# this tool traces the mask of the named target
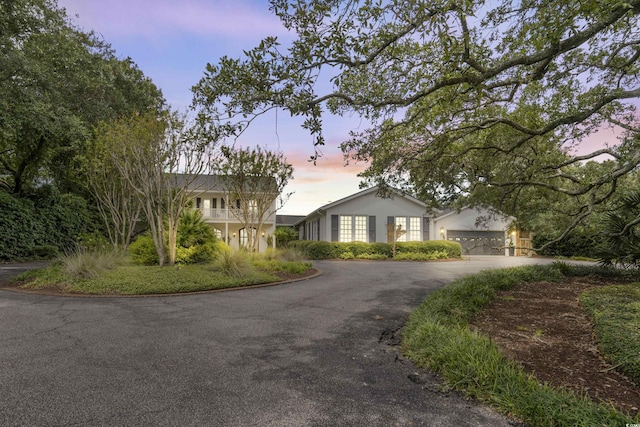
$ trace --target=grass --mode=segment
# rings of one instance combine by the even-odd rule
[[[589,313],[593,321],[598,342],[602,351],[611,364],[640,386],[640,283],[625,285],[614,285],[588,291],[580,295],[580,302]]]
[[[610,407],[594,403],[586,397],[542,384],[526,373],[514,362],[506,358],[489,339],[469,329],[468,322],[494,299],[498,291],[508,289],[522,282],[557,281],[566,276],[575,276],[601,273],[611,277],[627,273],[593,267],[573,267],[566,264],[555,263],[549,266],[530,266],[482,272],[456,281],[429,296],[411,315],[403,332],[403,353],[416,364],[441,373],[448,387],[462,391],[471,397],[485,402],[504,413],[536,426],[583,426],[624,425],[638,422]]]
[[[91,256],[82,253],[75,256],[67,256],[43,269],[28,272],[18,276],[14,280],[26,282],[21,286],[30,289],[54,288],[69,293],[92,294],[142,295],[190,292],[231,288],[275,282],[281,280],[274,273],[282,271],[303,273],[311,267],[310,263],[272,260],[263,262],[260,256],[253,257],[246,253],[239,252],[232,254],[223,252],[216,262],[207,264],[197,264],[168,267],[132,265],[128,263],[123,263],[121,259],[115,264],[107,260],[107,254],[103,263],[98,262],[99,255]],[[94,267],[97,263],[101,268]]]

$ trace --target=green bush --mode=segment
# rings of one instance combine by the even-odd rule
[[[77,277],[84,278],[95,278],[105,271],[112,270],[120,266],[125,264],[125,259],[123,255],[112,250],[98,251],[89,251],[80,250],[61,257],[62,263],[67,274]]]
[[[284,248],[288,247],[289,242],[293,241],[298,240],[298,231],[291,227],[287,227],[277,226],[274,235],[276,239],[276,244],[277,248]]]
[[[602,251],[603,242],[603,238],[597,231],[583,230],[573,230],[566,238],[559,242],[553,244],[542,250],[536,252],[540,255],[546,256],[573,257],[585,257],[593,259],[598,258]],[[550,241],[554,240],[556,236],[540,233],[536,233],[533,237],[533,246],[538,248]]]
[[[361,254],[355,257],[358,259],[377,260],[385,260],[389,258],[389,257],[383,254],[375,253],[371,253],[373,254]]]
[[[400,252],[392,259],[397,260],[410,260],[419,261],[434,260],[445,259],[449,258],[449,257],[446,251],[433,251],[429,252]]]
[[[153,239],[148,232],[140,235],[129,245],[128,250],[132,260],[135,264],[142,265],[155,265],[159,263],[159,259],[157,251],[155,247]]]
[[[181,216],[178,225],[177,246],[188,248],[198,245],[214,244],[217,240],[216,236],[212,227],[204,222],[202,218],[202,213],[198,210],[194,210],[186,209]]]
[[[460,258],[462,254],[460,243],[442,240],[429,240],[431,241],[415,242],[396,242],[396,248],[397,254],[406,253],[423,253],[427,254],[435,252],[444,252],[447,254],[446,258]]]
[[[392,257],[393,253],[391,245],[387,243],[380,242],[376,242],[371,244],[371,253],[374,254],[384,255],[387,259],[388,258]]]
[[[392,249],[390,244],[379,242],[370,244],[363,242],[351,242],[347,243],[341,242],[307,241],[292,241],[289,246],[296,249],[303,251],[309,259],[325,259],[334,258],[349,259],[353,258],[372,259],[379,259],[390,258],[392,255]],[[400,259],[415,259],[430,260],[446,258],[460,258],[462,251],[459,243],[439,240],[440,241],[410,242],[397,242],[397,254],[424,254],[422,255],[402,255]],[[382,255],[385,257],[362,257],[362,255],[375,255],[373,254]]]
[[[254,274],[256,270],[252,263],[251,254],[245,251],[239,250],[233,250],[232,248],[226,247],[226,248],[218,252],[214,261],[214,268],[222,273],[232,277],[239,278]]]
[[[354,259],[355,257],[355,255],[350,251],[345,251],[340,254],[339,258],[347,260],[350,259]]]

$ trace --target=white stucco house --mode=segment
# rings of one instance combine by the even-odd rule
[[[193,208],[201,212],[204,222],[213,227],[218,238],[224,241],[232,247],[237,249],[246,246],[248,232],[240,220],[242,213],[239,201],[230,199],[229,195],[225,193],[219,177],[215,175],[203,175],[198,177],[188,186],[193,204]],[[258,238],[258,251],[263,252],[267,249],[269,238],[271,247],[275,247],[275,237],[273,237],[276,226],[276,201],[274,200],[272,205],[269,209],[262,228],[258,230],[252,230]]]
[[[382,198],[377,195],[378,187],[372,187],[318,208],[294,224],[301,240],[313,240],[333,242],[346,242],[359,241],[371,243],[376,242],[390,242],[393,237],[389,232],[400,227],[404,232],[396,241],[411,241],[444,240],[455,241],[461,244],[464,255],[509,255],[508,247],[510,242],[516,243],[515,236],[510,234],[509,227],[514,219],[494,214],[486,209],[467,208],[457,211],[428,213],[425,203],[411,196],[398,193],[392,198]]]

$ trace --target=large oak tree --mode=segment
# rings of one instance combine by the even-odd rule
[[[271,8],[295,37],[283,46],[274,36],[265,39],[241,59],[222,58],[217,65],[208,64],[204,77],[194,88],[194,101],[202,114],[214,122],[219,136],[238,135],[257,117],[272,109],[284,109],[305,119],[303,126],[315,137],[315,145],[323,144],[323,113],[342,115],[360,115],[371,125],[365,131],[354,131],[342,145],[346,158],[370,163],[362,176],[367,183],[398,187],[434,204],[488,204],[505,213],[516,215],[524,226],[531,226],[542,212],[556,211],[563,218],[560,238],[607,206],[640,163],[640,129],[633,105],[640,95],[640,1],[554,0],[485,1],[471,0],[311,0],[307,1],[271,0]],[[591,150],[584,142],[597,130],[609,126],[618,128],[623,138]],[[585,165],[604,156],[611,161]]]

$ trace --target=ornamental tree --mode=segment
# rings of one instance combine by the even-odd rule
[[[246,231],[247,241],[246,248],[253,252],[258,250],[258,234],[269,217],[275,214],[277,209],[287,201],[291,193],[283,193],[286,186],[293,177],[293,166],[286,161],[283,153],[270,151],[261,147],[249,148],[235,148],[226,146],[221,148],[222,160],[212,165],[215,174],[219,175],[220,181],[230,206],[233,201],[237,201],[237,205],[229,210],[240,222]]]

